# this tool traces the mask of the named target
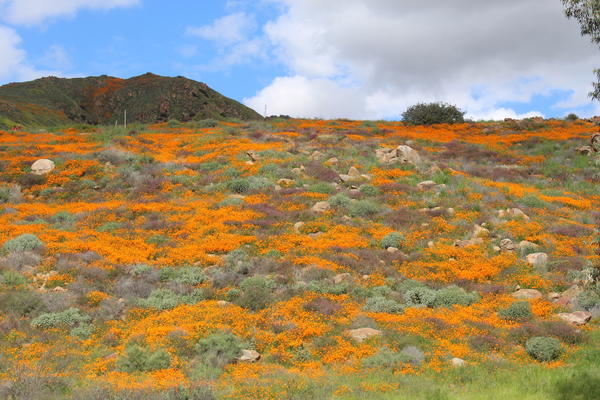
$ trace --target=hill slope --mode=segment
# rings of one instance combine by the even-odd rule
[[[73,122],[95,124],[106,124],[123,119],[123,112],[127,110],[128,120],[146,123],[160,122],[172,119],[183,121],[211,118],[219,119],[232,118],[244,120],[262,119],[258,113],[234,100],[226,97],[213,90],[205,84],[182,77],[169,78],[149,73],[128,79],[123,79],[107,76],[68,79],[52,77],[43,78],[28,82],[8,84],[0,87],[0,126],[16,124],[35,125],[55,125]]]

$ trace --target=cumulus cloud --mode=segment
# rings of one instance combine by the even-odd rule
[[[80,9],[103,10],[107,10],[118,7],[125,7],[139,4],[141,0],[0,0],[0,18],[6,22],[16,25],[36,25],[50,18],[54,18],[64,16],[74,16]]]
[[[22,39],[13,29],[5,26],[0,26],[0,53],[3,57],[0,57],[0,81],[19,80],[29,80],[52,74],[51,71],[38,70],[29,64],[26,59],[26,52],[20,46]]]
[[[211,24],[199,27],[187,27],[188,34],[202,38],[202,39],[214,41],[225,44],[231,44],[244,41],[249,33],[253,30],[256,24],[253,18],[249,15],[243,12],[239,12],[222,17],[216,20]]]
[[[556,105],[557,110],[590,106],[587,96],[598,58],[597,50],[585,38],[581,38],[577,24],[565,18],[560,1],[518,0],[486,1],[468,0],[413,2],[390,0],[271,0],[284,6],[283,14],[265,25],[264,32],[278,60],[287,67],[290,75],[277,78],[245,103],[260,111],[267,104],[272,113],[311,117],[316,116],[362,118],[397,117],[407,106],[420,101],[445,101],[459,105],[473,118],[484,119],[522,116],[502,104],[514,102],[528,103],[536,95],[549,95],[558,90],[572,92],[571,97]],[[523,115],[540,115],[535,109]]]

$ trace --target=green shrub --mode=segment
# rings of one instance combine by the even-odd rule
[[[436,297],[436,291],[426,287],[422,286],[418,286],[407,290],[404,295],[404,298],[408,306],[431,306],[434,304]]]
[[[579,118],[576,114],[572,113],[569,113],[565,118],[566,121],[575,121],[579,119]]]
[[[197,289],[188,294],[180,295],[169,289],[154,289],[146,299],[140,299],[137,304],[142,307],[154,308],[160,310],[165,310],[174,308],[181,304],[193,304],[203,300],[206,296],[202,289]]]
[[[31,325],[37,328],[47,329],[65,327],[73,327],[82,324],[87,324],[91,319],[88,315],[82,314],[80,310],[76,308],[70,308],[64,311],[55,313],[48,313],[42,314],[31,321]]]
[[[17,272],[10,270],[6,270],[8,271],[4,271],[0,277],[0,283],[9,287],[14,288],[25,284],[28,281],[22,275]]]
[[[376,214],[381,211],[381,206],[375,202],[368,200],[359,200],[350,203],[347,207],[350,215],[354,217],[361,216],[370,216]]]
[[[404,237],[401,233],[397,232],[391,232],[382,238],[380,243],[382,248],[386,249],[390,247],[400,248],[401,247],[401,243],[404,241]]]
[[[257,311],[266,307],[272,302],[272,292],[275,287],[275,283],[270,279],[260,276],[245,278],[240,284],[240,288],[242,293],[237,302],[242,307],[256,311]]]
[[[330,197],[328,201],[329,203],[332,207],[336,207],[345,208],[349,206],[352,201],[349,197],[342,193],[339,193],[335,195]]]
[[[553,360],[559,357],[562,353],[562,349],[559,340],[554,338],[546,337],[533,337],[526,341],[525,347],[528,354],[533,358],[539,361],[545,362]]]
[[[43,248],[43,244],[41,240],[36,236],[32,234],[23,234],[4,243],[3,249],[7,252],[15,252],[34,251]]]
[[[227,188],[233,192],[239,194],[244,193],[250,190],[250,182],[246,179],[234,179],[236,180],[232,180],[227,183]]]
[[[586,310],[590,310],[596,306],[600,304],[600,294],[598,290],[586,290],[578,295],[577,300],[579,305]]]
[[[117,368],[122,371],[129,372],[144,372],[165,369],[169,367],[171,363],[171,357],[163,348],[153,352],[138,345],[131,345],[126,348],[125,353],[117,362]]]
[[[308,189],[309,192],[312,192],[326,194],[330,194],[334,192],[335,190],[334,186],[326,182],[320,182],[310,186]]]
[[[188,266],[184,266],[177,269],[167,267],[160,270],[160,274],[161,280],[166,281],[173,281],[186,284],[192,285],[196,285],[201,283],[207,278],[201,269],[197,267]]]
[[[54,229],[61,230],[73,230],[78,217],[67,211],[61,211],[50,217],[48,220],[53,226]]]
[[[432,304],[436,307],[449,307],[456,304],[457,305],[467,306],[472,304],[479,300],[479,296],[475,293],[468,293],[463,289],[459,287],[455,286],[448,286],[448,287],[441,289],[436,292],[434,304]]]
[[[218,332],[199,340],[196,346],[196,351],[202,362],[202,363],[221,368],[232,362],[241,355],[243,344],[240,338],[228,332]]]
[[[362,185],[359,189],[361,193],[363,195],[371,197],[376,196],[380,193],[379,189],[374,186],[370,185]]]
[[[413,125],[426,125],[446,123],[451,124],[464,122],[464,113],[454,105],[439,102],[437,103],[419,103],[408,108],[402,115],[404,122]]]
[[[498,312],[499,316],[504,319],[514,321],[524,321],[529,319],[533,317],[530,303],[526,301],[519,301],[513,303],[507,308]]]
[[[402,366],[401,364],[410,362],[412,358],[402,353],[395,352],[386,348],[380,350],[372,356],[363,359],[361,363],[363,367],[368,368],[375,368],[396,369]]]
[[[367,300],[363,310],[367,311],[376,312],[396,314],[403,313],[404,307],[393,299],[388,299],[384,297],[380,296],[371,297]]]

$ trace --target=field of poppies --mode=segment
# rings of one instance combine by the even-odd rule
[[[600,397],[600,338],[597,319],[600,314],[600,154],[587,145],[598,128],[588,121],[529,120],[412,127],[399,122],[275,119],[250,123],[204,121],[109,128],[81,127],[58,130],[0,131],[0,399],[189,399],[591,399]]]

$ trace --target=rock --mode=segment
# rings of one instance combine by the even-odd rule
[[[482,237],[486,237],[490,234],[489,230],[481,226],[476,224],[474,227],[473,233],[473,237],[475,238]]]
[[[436,182],[435,182],[431,180],[426,180],[428,181],[424,181],[417,184],[417,187],[418,189],[423,191],[428,190],[436,186]]]
[[[519,252],[523,253],[530,249],[536,250],[539,249],[540,246],[532,242],[531,242],[524,240],[520,242],[518,246]]]
[[[250,159],[250,161],[255,162],[260,158],[258,154],[254,151],[252,150],[250,150],[246,152],[247,155]]]
[[[333,164],[336,164],[340,161],[336,158],[334,157],[329,159],[324,163],[329,165]]]
[[[539,253],[533,253],[526,256],[526,261],[531,265],[535,267],[544,267],[547,263],[548,259],[548,255],[547,254],[542,252],[537,252]]]
[[[323,158],[324,154],[322,152],[318,151],[314,151],[310,156],[310,160],[317,160]]]
[[[42,175],[50,173],[51,171],[55,169],[55,164],[52,160],[46,159],[40,159],[36,161],[31,165],[31,167],[32,173],[36,175]]]
[[[385,250],[387,250],[387,252],[391,253],[395,253],[399,251],[399,249],[395,247],[389,247]]]
[[[329,203],[324,201],[320,202],[318,202],[310,209],[314,212],[321,213],[328,211],[331,207]]]
[[[338,274],[333,277],[333,281],[335,284],[339,284],[345,282],[351,282],[352,280],[352,276],[348,273],[340,273],[342,274]]]
[[[462,248],[474,245],[479,245],[484,243],[483,239],[481,238],[473,238],[475,239],[463,240],[458,240],[454,242],[454,246]]]
[[[283,178],[278,180],[277,183],[279,185],[282,187],[291,187],[295,185],[296,183],[296,181],[291,179],[287,179]]]
[[[516,246],[511,239],[507,238],[503,239],[502,239],[500,243],[500,249],[506,251],[512,251],[516,250]]]
[[[257,351],[244,349],[242,352],[241,356],[236,359],[240,362],[242,362],[253,363],[258,361],[260,359],[261,355]]]
[[[558,314],[559,318],[569,323],[569,324],[579,326],[584,325],[589,322],[592,317],[592,314],[586,311],[578,311],[571,313],[562,313]]]
[[[350,167],[348,173],[346,174],[352,177],[357,178],[361,177],[361,175],[357,168],[356,169],[354,166]]]
[[[588,156],[593,154],[594,153],[594,149],[590,146],[581,146],[576,148],[575,147],[575,152],[576,152],[581,155],[585,155]]]
[[[381,331],[371,328],[365,327],[367,328],[360,328],[346,331],[346,332],[351,338],[360,343],[369,338],[375,336],[381,335],[382,333]]]
[[[493,251],[497,253],[501,251],[502,249],[498,246],[493,246]]]
[[[409,163],[418,166],[421,164],[421,158],[417,151],[410,147],[405,145],[401,145],[396,148],[396,157],[400,158],[400,162],[405,163]]]
[[[501,218],[522,218],[528,220],[530,219],[523,211],[517,208],[511,208],[513,209],[499,210],[498,213],[498,217]]]
[[[408,146],[405,145],[401,145],[394,149],[383,148],[376,151],[376,155],[379,162],[386,164],[397,162],[404,163],[408,163],[412,164],[416,166],[420,166],[422,161],[420,156],[415,150]]]
[[[539,291],[534,289],[520,289],[513,293],[512,292],[512,296],[517,299],[524,300],[526,300],[542,298],[543,294]]]
[[[448,208],[446,211],[447,215],[452,216],[453,216],[457,213],[456,212],[454,208]]]
[[[556,292],[550,292],[552,293],[548,293],[547,297],[552,301],[557,301],[561,296],[561,294]]]
[[[465,360],[455,357],[453,359],[452,357],[451,363],[453,367],[461,367],[465,366],[466,362]]]
[[[577,299],[580,294],[584,291],[579,285],[574,285],[562,293],[556,301],[557,304],[564,307],[572,310],[577,307]]]
[[[296,222],[294,225],[294,230],[298,233],[300,233],[300,229],[306,224],[304,222],[300,221],[301,222]]]
[[[434,248],[435,246],[435,245],[434,241],[428,241],[427,246],[429,248]]]
[[[216,302],[219,307],[225,307],[230,305],[233,304],[229,302],[224,300],[220,300]]]

